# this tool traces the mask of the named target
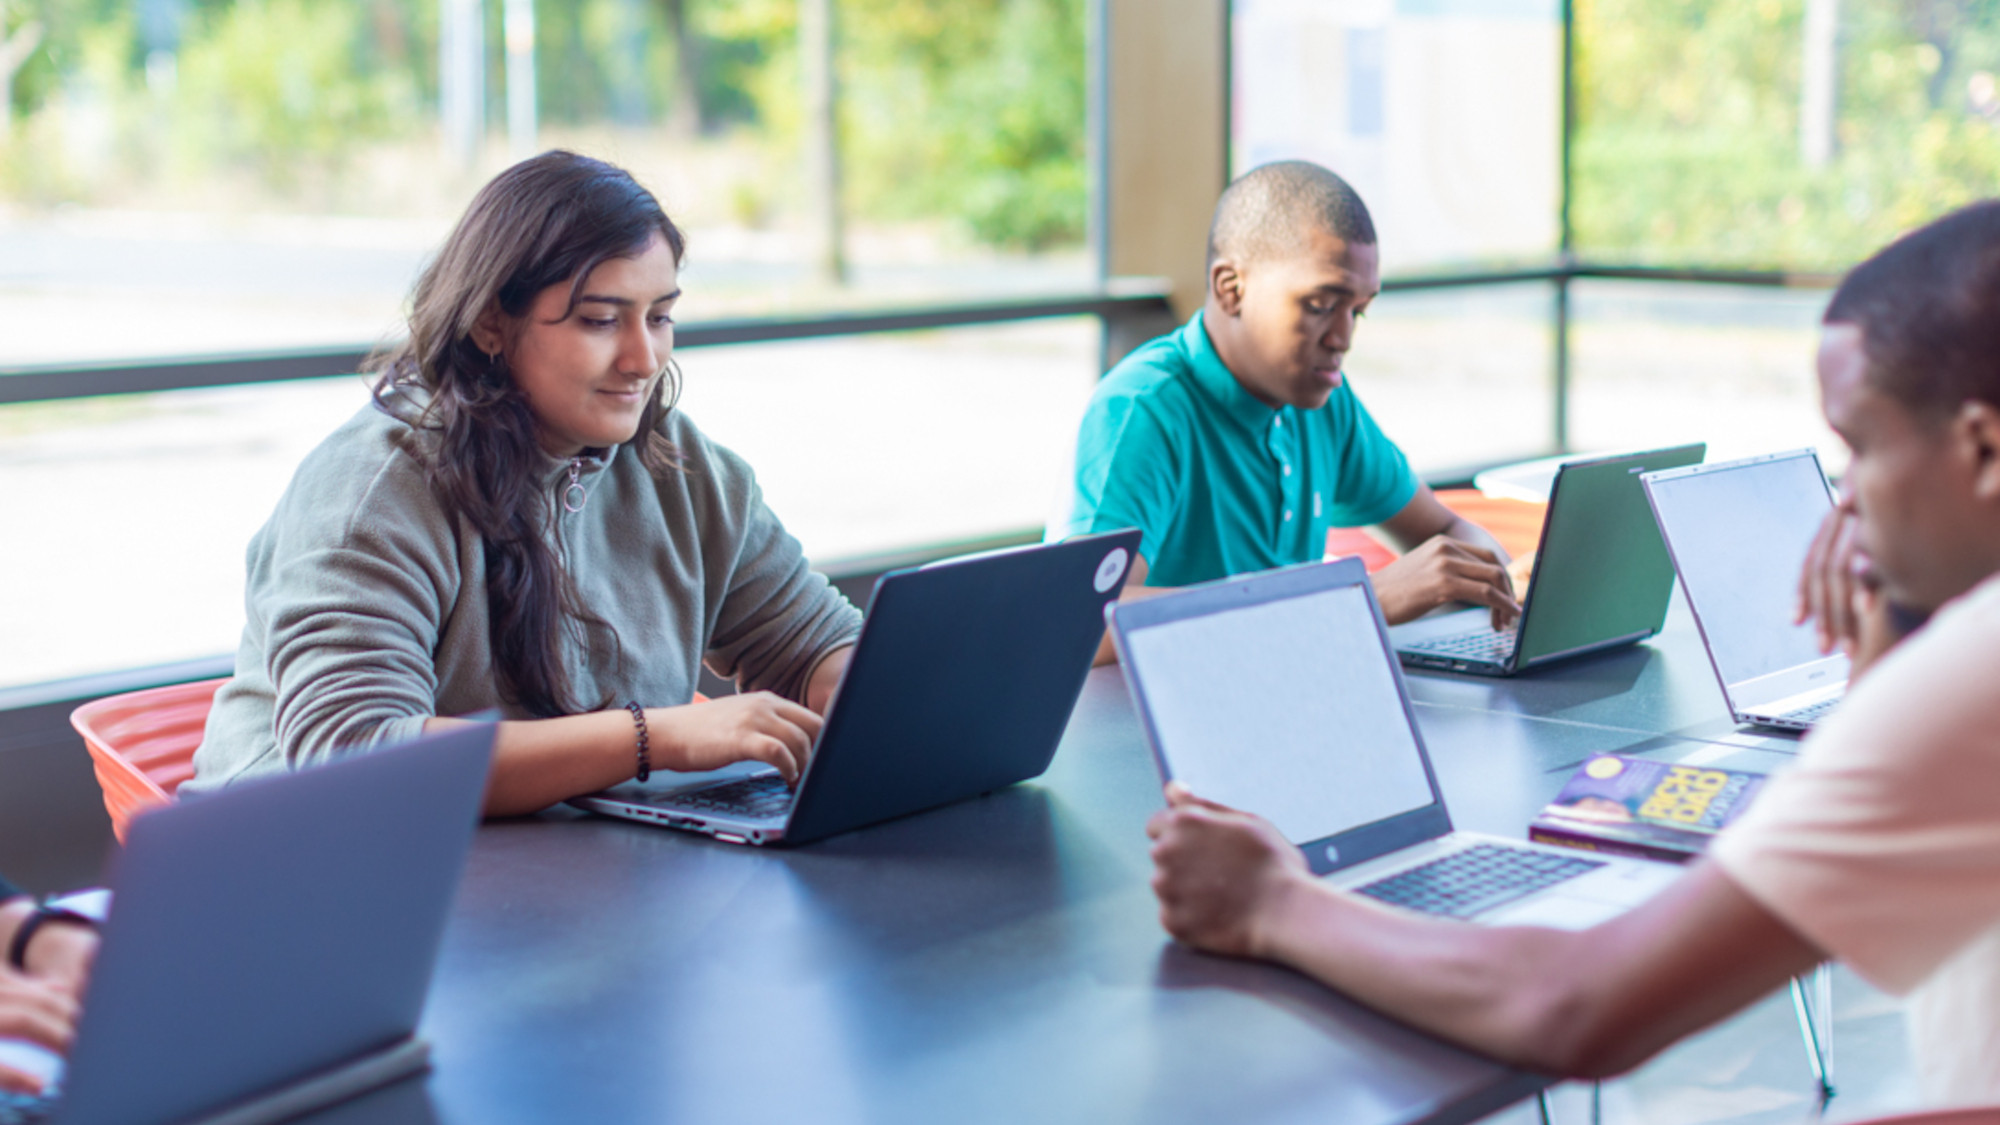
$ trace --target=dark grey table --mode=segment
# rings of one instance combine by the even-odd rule
[[[1283,969],[1196,955],[1169,942],[1157,925],[1143,822],[1160,805],[1155,775],[1117,669],[1094,671],[1047,775],[995,795],[792,851],[747,849],[647,827],[559,812],[482,828],[446,944],[423,1029],[437,1047],[435,1072],[324,1116],[330,1121],[541,1122],[1298,1121],[1341,1123],[1470,1121],[1530,1094],[1545,1083],[1408,1030]],[[1459,825],[1516,836],[1584,756],[1609,750],[1770,768],[1787,759],[1786,741],[1736,735],[1684,618],[1657,644],[1506,682],[1412,675],[1420,722]]]

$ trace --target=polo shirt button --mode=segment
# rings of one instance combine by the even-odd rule
[[[1275,416],[1272,423],[1274,428],[1282,428],[1282,416]]]
[[[1292,473],[1292,467],[1288,464],[1282,464],[1281,467],[1283,475],[1289,477]]]
[[[1284,520],[1288,522],[1293,519],[1293,511],[1289,509],[1284,511],[1283,516]]]

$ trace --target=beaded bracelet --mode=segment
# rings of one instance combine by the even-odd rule
[[[644,710],[638,702],[629,700],[626,707],[633,717],[636,729],[636,780],[643,783],[649,779],[651,771],[648,732]]]

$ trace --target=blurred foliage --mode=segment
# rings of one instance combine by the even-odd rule
[[[2000,65],[2000,0],[1840,0],[1834,157],[1825,168],[1810,168],[1801,156],[1800,130],[1804,0],[1576,0],[1579,128],[1574,141],[1573,215],[1578,253],[1596,259],[1839,270],[1899,234],[1970,200],[2000,194],[2000,104],[1992,90]]]
[[[299,186],[307,176],[332,170],[358,147],[402,133],[417,121],[425,104],[404,50],[400,59],[375,47],[391,34],[407,42],[407,25],[400,20],[392,33],[361,5],[318,3],[313,0],[243,0],[199,14],[175,60],[167,122],[177,146],[171,156],[192,173],[218,162],[252,167],[281,189]],[[377,14],[395,20],[387,6],[376,5]]]
[[[947,6],[892,0],[851,0],[842,7],[844,144],[850,204],[862,213],[895,216],[953,215],[962,219],[977,238],[992,244],[1037,249],[1081,241],[1086,220],[1084,3],[1080,0],[957,0]]]
[[[14,143],[0,145],[0,194],[31,202],[108,201],[107,185],[253,178],[270,197],[304,207],[327,206],[344,171],[386,145],[409,144],[436,136],[438,0],[0,0],[0,33],[31,19],[43,26],[42,44],[12,83]],[[842,137],[848,211],[863,220],[954,224],[974,241],[1032,250],[1081,241],[1086,214],[1084,0],[839,0]],[[535,0],[539,115],[550,126],[612,126],[749,137],[766,155],[730,192],[739,218],[755,223],[798,207],[800,127],[796,0]],[[486,0],[488,128],[503,129],[505,72],[501,0]]]

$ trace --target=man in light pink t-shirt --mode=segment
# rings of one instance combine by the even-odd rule
[[[1168,807],[1150,823],[1163,925],[1179,940],[1208,951],[1284,962],[1384,1012],[1505,1061],[1547,1073],[1592,1077],[1627,1071],[1677,1039],[1743,1008],[1819,962],[1837,957],[1884,990],[1914,996],[1910,1021],[1928,1100],[1940,1104],[2000,1103],[2000,576],[2000,395],[2000,199],[1966,208],[1898,240],[1848,275],[1827,309],[1817,364],[1825,415],[1852,450],[1844,496],[1805,560],[1800,612],[1852,657],[1856,677],[1841,710],[1804,742],[1798,766],[1773,779],[1743,820],[1668,890],[1630,913],[1583,932],[1475,926],[1411,915],[1326,887],[1267,823],[1169,785]]]

